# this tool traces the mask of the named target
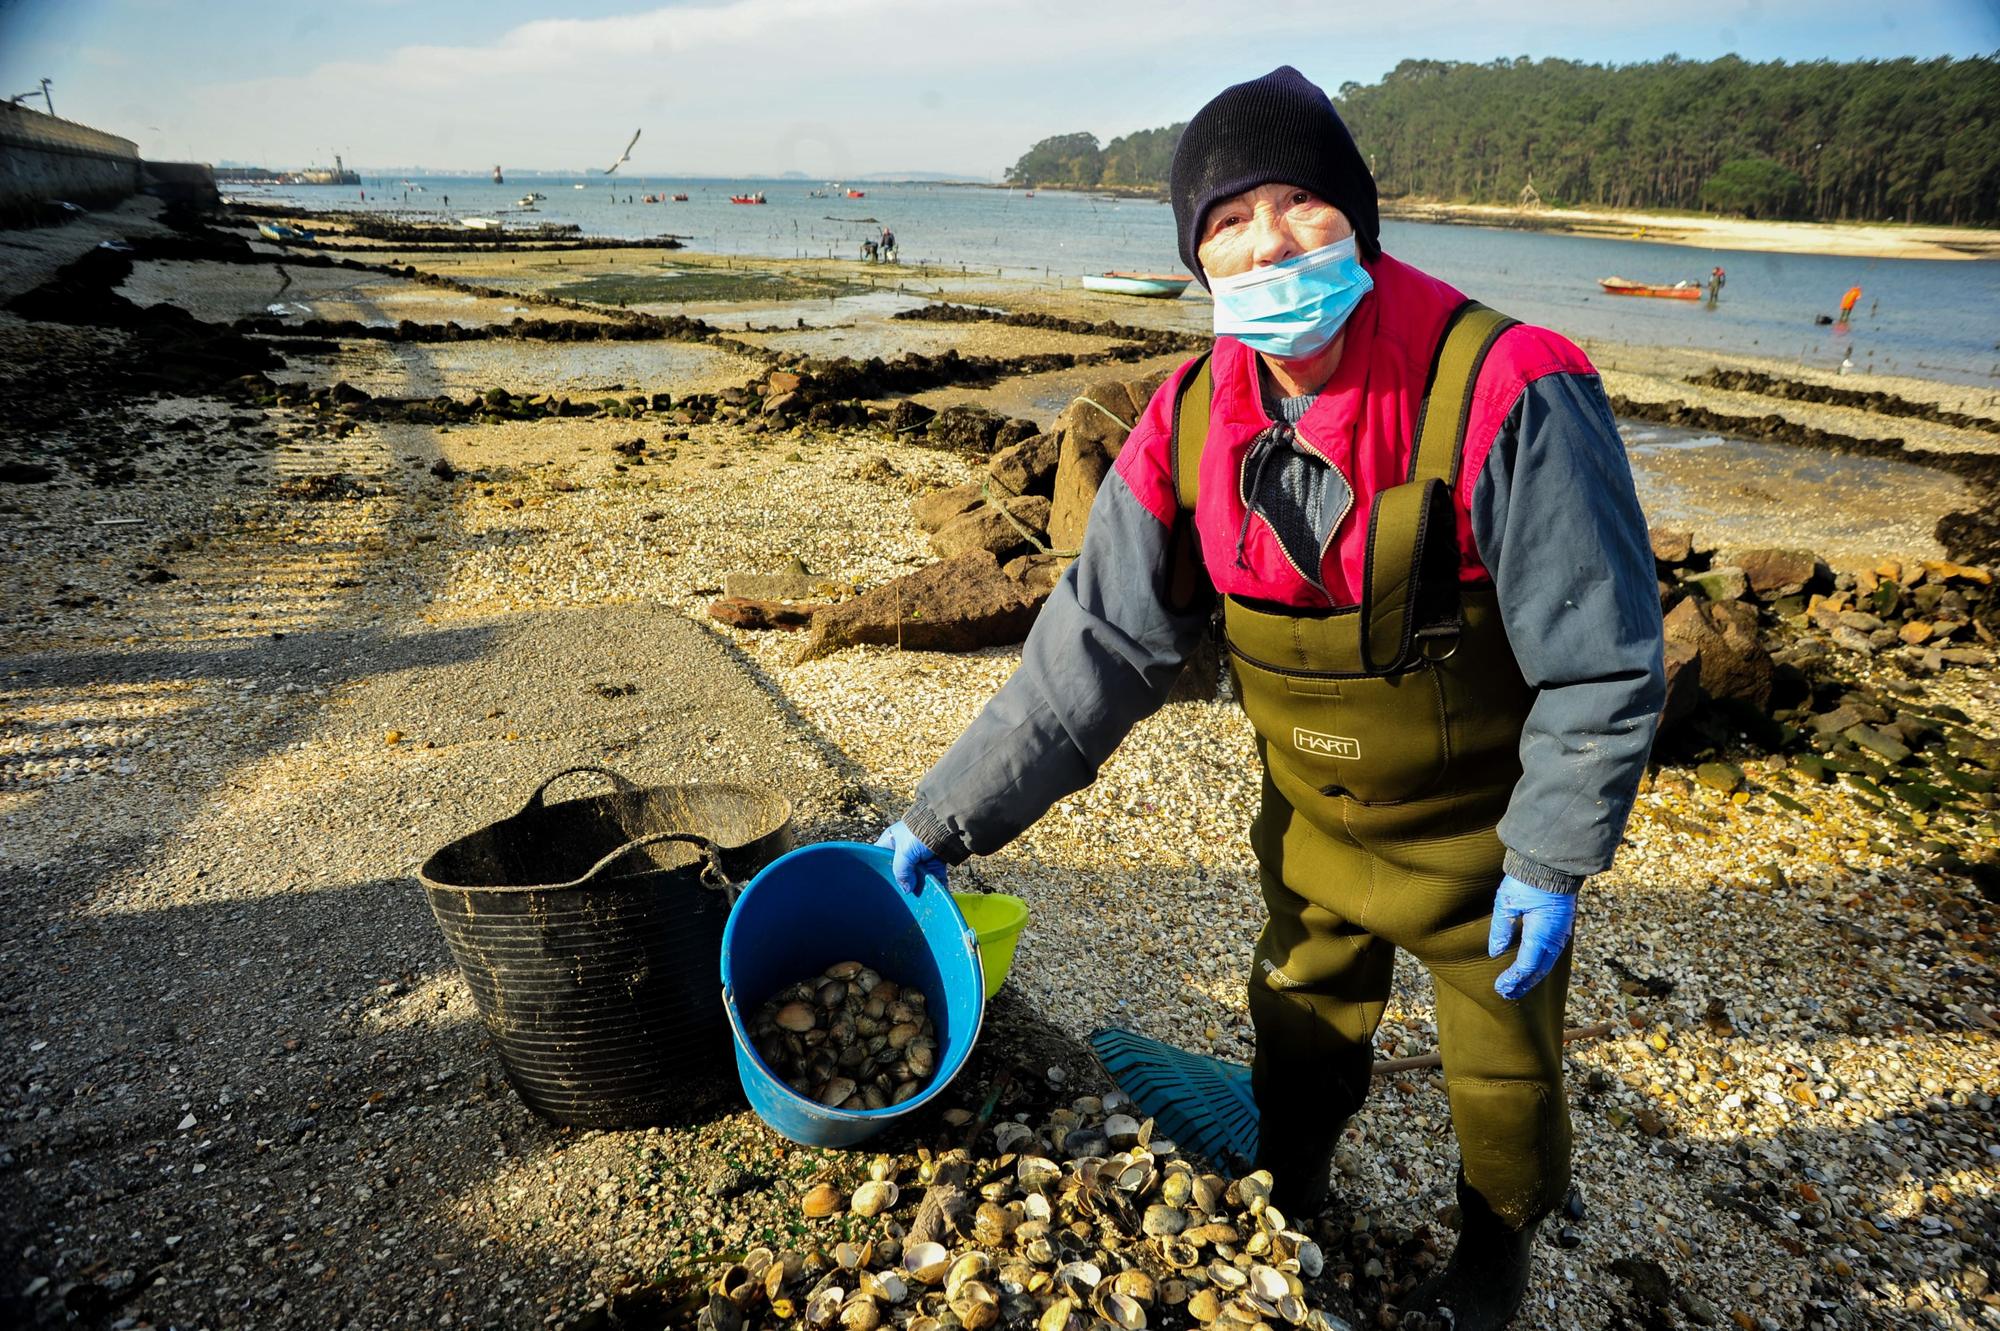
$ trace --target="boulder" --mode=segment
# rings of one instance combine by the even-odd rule
[[[1651,547],[1657,563],[1670,566],[1687,563],[1693,557],[1693,537],[1691,532],[1656,527],[1649,529]]]
[[[1053,433],[1036,435],[995,452],[987,471],[997,488],[1007,494],[1018,495],[1025,494],[1052,495],[1061,447],[1059,436]]]
[[[770,395],[778,395],[795,391],[801,386],[801,378],[799,374],[788,371],[774,371],[767,375],[765,382],[765,392]]]
[[[803,413],[808,405],[797,391],[788,391],[775,394],[765,400],[762,410],[765,415],[793,415]]]
[[[1051,554],[1034,553],[1016,557],[1003,565],[1002,572],[1038,595],[1045,596],[1051,593],[1070,563],[1070,558]]]
[[[1716,602],[1741,600],[1750,587],[1743,569],[1721,565],[1701,573],[1688,574],[1683,580],[1684,584],[1696,590],[1709,601]]]
[[[820,605],[791,603],[738,596],[726,596],[711,603],[707,612],[714,620],[747,630],[796,629],[808,627]]]
[[[1024,495],[1007,500],[1003,506],[988,502],[952,520],[932,535],[930,544],[941,558],[949,559],[971,550],[986,550],[1003,559],[1022,552],[1031,544],[1023,528],[1039,537],[1046,530],[1051,502],[1042,496]]]
[[[951,521],[977,508],[984,502],[979,483],[971,482],[945,490],[936,491],[913,500],[911,506],[912,513],[919,527],[928,533],[935,533]]]
[[[1733,562],[1746,576],[1750,590],[1758,599],[1768,601],[1798,594],[1817,579],[1821,567],[1817,558],[1810,550],[1780,548],[1761,548],[1738,552]]]
[[[959,651],[1022,640],[1046,597],[1006,574],[989,551],[975,550],[879,586],[860,596],[817,612],[799,660],[807,662],[859,643],[896,646],[914,650]]]
[[[1659,727],[1663,733],[1692,714],[1698,703],[1700,692],[1700,654],[1697,648],[1685,642],[1668,639],[1664,649],[1666,689]]]
[[[966,405],[947,407],[928,422],[924,437],[932,446],[982,454],[992,451],[995,439],[1005,419],[983,408]]]
[[[1096,491],[1121,450],[1129,431],[1119,422],[1137,419],[1116,409],[1131,406],[1124,384],[1098,384],[1072,403],[1058,419],[1059,459],[1052,492],[1051,543],[1056,549],[1079,550]]]
[[[1666,641],[1679,643],[1698,654],[1698,678],[1701,690],[1711,698],[1743,700],[1763,709],[1768,703],[1772,686],[1773,662],[1758,636],[1756,608],[1740,601],[1711,602],[1690,598],[1682,601],[1665,618]]]

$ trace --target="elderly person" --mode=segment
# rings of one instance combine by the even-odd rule
[[[1461,1235],[1449,1263],[1409,1301],[1472,1328],[1505,1326],[1524,1296],[1533,1228],[1567,1193],[1570,1145],[1560,1046],[1578,889],[1611,863],[1643,772],[1664,694],[1661,621],[1647,533],[1616,427],[1594,368],[1568,340],[1473,307],[1456,289],[1382,252],[1374,180],[1326,95],[1287,66],[1222,92],[1190,121],[1172,163],[1172,196],[1182,258],[1214,295],[1215,343],[1156,393],[1096,496],[1083,546],[1033,628],[1020,668],[922,782],[904,819],[883,834],[906,888],[968,856],[996,852],[1058,800],[1086,785],[1133,724],[1159,707],[1220,598],[1236,687],[1256,732],[1263,792],[1250,832],[1268,913],[1248,976],[1261,1166],[1272,1170],[1286,1214],[1312,1215],[1326,1202],[1332,1148],[1369,1089],[1372,1045],[1400,948],[1431,972],[1447,1092],[1460,1154]]]

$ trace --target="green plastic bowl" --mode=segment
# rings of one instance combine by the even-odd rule
[[[1010,895],[953,892],[953,896],[961,912],[978,939],[986,999],[991,999],[1002,987],[1008,975],[1019,937],[1029,917],[1028,905],[1020,898]]]

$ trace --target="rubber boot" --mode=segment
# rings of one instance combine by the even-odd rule
[[[1529,1280],[1532,1242],[1539,1220],[1517,1230],[1506,1225],[1460,1177],[1457,1190],[1463,1220],[1457,1244],[1444,1268],[1417,1287],[1407,1308],[1438,1318],[1447,1318],[1455,1331],[1496,1331],[1510,1325],[1523,1300]]]
[[[1253,1168],[1268,1170],[1273,1176],[1272,1203],[1296,1226],[1319,1215],[1328,1205],[1333,1152],[1346,1121],[1344,1116],[1330,1123],[1321,1122],[1304,1129],[1275,1130],[1260,1122],[1259,1146]]]

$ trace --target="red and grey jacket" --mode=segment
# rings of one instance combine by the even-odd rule
[[[1492,581],[1511,648],[1535,696],[1521,739],[1522,775],[1499,827],[1509,874],[1550,891],[1571,891],[1610,864],[1634,800],[1664,696],[1661,623],[1651,548],[1622,443],[1594,368],[1575,345],[1545,329],[1516,324],[1490,350],[1475,387],[1456,499],[1462,581]],[[999,849],[1060,799],[1088,784],[1131,727],[1160,706],[1213,608],[1170,593],[1177,506],[1171,475],[1173,402],[1185,365],[1153,397],[1095,498],[1083,547],[1037,620],[1016,673],[920,784],[905,822],[948,863]],[[1407,476],[1417,416],[1438,338],[1462,294],[1386,254],[1369,265],[1375,286],[1349,319],[1341,362],[1288,438],[1267,412],[1256,353],[1230,337],[1214,345],[1211,424],[1193,520],[1213,590],[1272,604],[1316,609],[1358,602],[1373,495]],[[1274,439],[1328,465],[1305,522],[1267,487]]]

